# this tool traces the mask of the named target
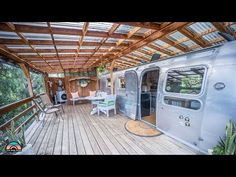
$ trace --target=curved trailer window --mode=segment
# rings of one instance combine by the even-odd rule
[[[182,68],[172,69],[168,71],[167,75],[167,79],[165,89],[166,92],[178,93],[183,94],[192,94],[196,95],[200,93],[202,88],[203,80],[206,71],[205,67],[201,66],[196,66],[198,67],[192,67]]]

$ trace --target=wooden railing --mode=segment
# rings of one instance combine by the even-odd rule
[[[38,115],[39,111],[40,110],[33,112],[34,107],[35,109],[36,107],[33,103],[32,106],[31,106],[19,113],[19,114],[8,120],[0,126],[0,130],[5,130],[9,128],[11,124],[12,121],[16,121],[15,122],[27,114],[32,111],[33,113],[29,118],[22,123],[16,128],[15,133],[17,132],[28,123],[36,116]],[[26,98],[7,105],[5,106],[0,107],[0,116],[5,114],[16,109],[21,106],[25,104],[33,101],[33,99],[39,97],[41,94],[35,96]],[[42,94],[44,94],[43,92]]]

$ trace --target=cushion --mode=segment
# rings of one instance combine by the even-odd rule
[[[79,98],[78,92],[71,92],[72,98],[74,99]]]
[[[92,96],[96,96],[96,91],[89,91],[91,97]]]

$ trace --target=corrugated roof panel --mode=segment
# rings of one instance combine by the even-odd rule
[[[80,46],[80,49],[94,49],[98,46]]]
[[[54,46],[52,45],[34,45],[32,46],[36,49],[54,49]]]
[[[63,28],[70,29],[79,29],[81,30],[83,28],[84,22],[52,22],[50,23],[51,27]]]
[[[179,41],[187,37],[185,36],[181,33],[177,31],[178,32],[173,33],[167,36],[169,37],[166,37],[173,41]]]
[[[142,28],[136,32],[135,35],[142,36],[147,32],[149,31],[149,29],[143,28]]]
[[[31,48],[27,45],[6,45],[7,48],[12,49],[29,49]]]
[[[162,48],[163,47],[168,46],[168,44],[160,40],[156,40],[155,42],[154,40],[154,44]]]
[[[179,51],[176,47],[172,46],[168,48],[167,49],[173,52],[178,52]]]
[[[56,55],[56,52],[51,52],[49,53],[41,53],[39,54],[43,56],[46,55]],[[67,53],[65,54],[70,54],[68,53]]]
[[[0,31],[0,38],[13,39],[19,39],[21,38],[17,36],[19,35],[15,34],[17,33],[11,32]]]
[[[142,49],[148,52],[150,52],[157,51],[149,47],[145,46],[143,47],[142,48]]]
[[[45,22],[13,22],[13,24],[19,25],[23,25],[34,26],[47,27],[47,23]]]
[[[19,55],[37,55],[37,53],[16,53]]]
[[[83,41],[90,42],[102,42],[100,41],[104,38],[100,37],[97,37],[85,36],[83,40]]]
[[[120,25],[116,31],[114,32],[117,33],[126,34],[131,31],[134,27],[133,26],[125,25]]]
[[[101,46],[100,49],[107,49],[111,48],[111,46]]]
[[[186,47],[190,48],[197,45],[194,41],[191,40],[185,41],[180,44],[185,46],[183,47],[187,46]]]
[[[101,32],[105,31],[103,32],[108,32],[112,26],[113,24],[114,23],[102,22],[91,22],[90,21],[88,30],[91,31],[103,31]]]
[[[119,39],[114,38],[110,38],[105,42],[110,43],[114,43],[118,42]]]
[[[59,55],[75,55],[77,53],[75,52],[66,52],[68,53],[64,52],[58,52]],[[54,54],[56,54],[55,52]]]
[[[79,41],[80,37],[81,36],[73,35],[68,35],[54,34],[53,36],[55,40],[59,40],[70,41]]]
[[[209,42],[209,41],[213,41],[219,39],[223,39],[221,40],[225,39],[219,35],[217,31],[215,32],[214,32],[207,34],[201,37],[203,38],[203,39]]]
[[[195,23],[187,27],[187,29],[188,29],[193,32],[193,33],[198,34],[202,33],[210,29],[215,28],[210,22],[199,22]]]
[[[34,33],[23,33],[21,34],[29,40],[51,40],[51,35],[50,34],[46,34]]]
[[[232,29],[235,33],[236,31],[236,24],[234,24],[229,27]]]

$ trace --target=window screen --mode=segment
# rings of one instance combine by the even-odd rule
[[[201,91],[203,80],[205,73],[205,67],[189,67],[187,68],[182,68],[169,70],[167,75],[167,79],[166,86],[165,88],[166,92],[178,93],[185,94],[199,94]]]

